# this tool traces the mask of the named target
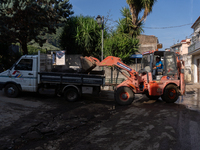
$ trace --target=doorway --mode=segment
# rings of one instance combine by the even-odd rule
[[[200,83],[200,77],[199,79],[200,71],[200,67],[199,62],[200,64],[200,59],[197,59],[197,82]]]

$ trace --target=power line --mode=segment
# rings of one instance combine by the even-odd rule
[[[173,26],[165,27],[144,27],[142,28],[153,29],[162,29],[175,28],[181,27],[193,24],[194,23],[188,23],[190,24],[185,24],[177,26]]]

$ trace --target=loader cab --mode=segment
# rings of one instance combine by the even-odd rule
[[[147,72],[151,72],[152,74],[152,79],[155,80],[161,80],[162,77],[165,76],[171,79],[177,79],[178,77],[178,72],[176,58],[176,54],[174,52],[168,51],[152,51],[144,53],[143,52],[143,56],[141,64],[141,70],[143,70]],[[156,57],[159,57],[163,64],[163,69],[156,69],[155,75],[153,75],[153,68],[156,63]]]

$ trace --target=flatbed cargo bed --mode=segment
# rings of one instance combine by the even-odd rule
[[[105,82],[105,76],[101,75],[90,75],[86,74],[72,73],[49,72],[40,72],[40,82],[43,83],[52,83],[69,84],[86,85],[91,85],[100,86],[104,84]]]

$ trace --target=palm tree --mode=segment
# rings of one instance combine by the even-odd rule
[[[152,10],[152,8],[154,4],[157,0],[126,0],[131,12],[132,18],[132,23],[135,29],[136,28],[137,28],[138,25],[143,21],[144,21],[149,14]],[[139,13],[142,12],[143,10],[143,14],[142,18],[139,18]]]
[[[117,29],[118,32],[130,34],[133,37],[135,37],[139,35],[143,32],[142,26],[142,22],[140,22],[137,26],[137,28],[135,28],[135,27],[132,23],[132,18],[130,10],[128,7],[125,7],[120,10],[123,17],[122,19],[119,19]]]
[[[81,50],[85,53],[82,55],[91,55],[97,57],[99,57],[101,51],[99,50],[101,42],[101,31],[95,19],[91,17],[87,16],[86,17],[82,16],[79,16],[78,19],[78,25],[76,29],[76,36],[75,36],[77,44],[83,49]]]
[[[101,54],[101,30],[98,25],[96,21],[93,17],[85,16],[79,15],[81,16],[71,17],[69,18],[63,30],[62,34],[60,38],[60,44],[61,48],[66,49],[68,54],[81,54],[84,56],[93,56],[97,58],[100,58]],[[106,33],[106,30],[103,31]],[[105,34],[104,34],[105,36],[107,35]]]

